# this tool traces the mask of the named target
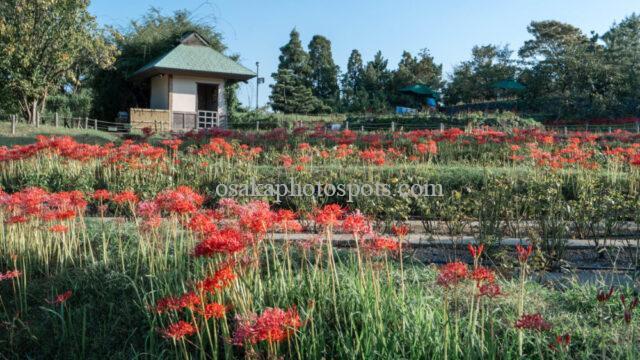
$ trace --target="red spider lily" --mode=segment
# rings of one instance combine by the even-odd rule
[[[415,145],[416,150],[422,155],[427,154],[437,154],[438,150],[437,143],[433,140],[428,140],[427,143],[419,143]]]
[[[490,284],[495,282],[495,275],[493,271],[485,267],[478,267],[472,271],[471,276],[472,279],[475,280],[478,286],[483,282],[488,283]]]
[[[168,139],[166,140],[162,140],[161,143],[162,144],[166,146],[175,151],[178,150],[179,146],[182,144],[182,140],[178,139]]]
[[[296,219],[296,215],[292,210],[280,209],[275,214],[275,224],[277,229],[287,232],[299,232],[303,230],[302,226]]]
[[[238,230],[231,228],[225,228],[211,234],[204,240],[196,245],[194,252],[194,256],[198,257],[203,256],[211,256],[220,253],[232,254],[244,250],[249,241],[249,237],[244,233]]]
[[[236,345],[255,344],[261,341],[265,341],[269,343],[277,343],[288,339],[302,326],[302,322],[296,308],[292,307],[285,311],[279,308],[266,308],[260,316],[253,314],[238,319],[238,324],[233,336],[233,343]]]
[[[222,138],[212,138],[209,143],[201,147],[197,154],[202,155],[213,154],[222,155],[226,157],[226,158],[230,158],[234,156],[235,151],[232,145]]]
[[[240,215],[239,223],[254,234],[265,234],[274,226],[275,214],[272,212],[268,203],[262,201],[250,202],[245,208],[245,211]]]
[[[130,190],[127,190],[120,193],[115,194],[112,196],[112,200],[117,204],[121,205],[128,204],[135,204],[139,202],[139,198],[138,197],[134,192]]]
[[[101,190],[96,190],[92,195],[92,197],[93,199],[101,202],[108,201],[111,197],[112,196],[110,192],[108,190],[100,189]]]
[[[61,294],[56,295],[56,297],[52,300],[45,300],[50,304],[62,304],[66,302],[72,295],[73,294],[71,290],[69,290]]]
[[[345,211],[340,205],[336,204],[325,205],[322,209],[316,209],[314,212],[314,219],[318,225],[328,227],[336,225],[343,215]]]
[[[533,249],[532,245],[528,245],[526,248],[520,245],[516,245],[516,250],[518,259],[520,263],[526,263],[531,254]]]
[[[437,284],[446,288],[457,285],[458,283],[466,278],[468,274],[468,269],[467,265],[461,262],[452,262],[446,264],[441,267],[439,273],[437,277]]]
[[[480,244],[480,245],[476,247],[469,243],[467,246],[469,252],[474,259],[475,260],[479,259],[484,249],[484,244]]]
[[[182,214],[194,212],[200,208],[204,201],[204,197],[198,194],[188,186],[179,186],[172,190],[166,190],[160,193],[155,197],[155,201],[161,210],[171,213]]]
[[[203,305],[205,306],[197,308],[197,312],[201,315],[207,320],[211,318],[220,319],[224,317],[226,313],[227,309],[225,305],[217,303],[210,303]]]
[[[353,234],[355,236],[361,236],[370,233],[372,230],[366,217],[358,211],[347,216],[346,216],[342,224],[342,227],[344,232]]]
[[[189,310],[195,311],[202,302],[200,297],[196,293],[192,292],[189,292],[184,294],[179,297],[170,296],[160,299],[156,302],[155,311],[159,314],[165,313],[169,311],[177,311],[184,308]]]
[[[360,154],[361,159],[368,163],[371,163],[377,165],[383,165],[385,162],[385,153],[383,150],[367,149],[368,150],[363,150]]]
[[[179,340],[187,336],[192,335],[196,333],[196,328],[191,324],[187,322],[183,321],[179,321],[170,325],[166,328],[158,330],[164,337],[175,340]]]
[[[399,250],[401,244],[396,240],[392,238],[386,237],[377,237],[372,239],[370,243],[367,245],[367,249],[374,252],[380,252],[389,251],[391,252]]]
[[[57,225],[50,226],[48,230],[53,233],[64,233],[68,232],[69,228],[66,226],[62,224],[57,224]]]
[[[136,211],[136,213],[140,216],[144,218],[150,218],[157,217],[160,215],[159,211],[159,207],[157,203],[153,201],[143,201],[139,203],[138,203]]]
[[[394,225],[393,224],[391,229],[394,234],[399,237],[404,237],[409,234],[410,229],[408,225],[403,224],[398,226]]]
[[[11,270],[13,271],[8,271],[3,274],[4,273],[0,273],[0,282],[6,280],[13,279],[18,277],[21,276],[22,272],[18,270]]]
[[[597,296],[596,297],[597,301],[601,303],[609,301],[609,300],[612,296],[614,292],[614,288],[615,287],[611,286],[608,292],[598,292]]]
[[[637,296],[633,299],[631,303],[627,306],[626,299],[624,295],[625,294],[621,294],[620,299],[622,303],[624,311],[624,320],[627,325],[631,323],[633,310],[638,306],[639,300]]]
[[[565,334],[563,335],[557,335],[555,339],[555,343],[551,343],[549,344],[549,348],[554,351],[561,350],[565,350],[565,351],[569,348],[571,341],[571,335],[569,334]]]
[[[282,161],[282,166],[287,169],[288,168],[290,168],[293,164],[293,159],[288,155],[281,155],[280,158],[281,163]]]
[[[479,287],[479,292],[478,296],[485,297],[494,298],[499,296],[504,295],[501,291],[501,289],[499,285],[494,283],[490,283],[488,284],[484,284]]]
[[[229,263],[219,269],[211,276],[195,284],[196,289],[197,289],[201,292],[207,292],[213,294],[226,287],[230,285],[237,277],[233,270],[234,263]]]
[[[516,321],[515,327],[519,329],[525,329],[539,331],[549,331],[552,327],[552,325],[544,320],[541,314],[537,313],[538,314],[525,314],[521,316],[521,318]]]
[[[201,234],[206,234],[216,232],[218,229],[211,216],[211,214],[201,213],[197,213],[190,219],[186,225],[186,228],[196,233]]]

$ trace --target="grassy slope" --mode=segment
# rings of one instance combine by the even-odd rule
[[[101,144],[118,140],[118,135],[91,129],[75,129],[47,126],[41,126],[37,128],[31,126],[23,123],[18,123],[15,136],[11,134],[11,122],[0,122],[0,146],[8,146],[29,144],[34,142],[36,135],[41,135],[50,136],[54,135],[65,136],[71,136],[77,141],[82,143]]]

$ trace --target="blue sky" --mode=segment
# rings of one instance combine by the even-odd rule
[[[256,61],[260,62],[261,76],[265,76],[266,84],[260,86],[260,106],[268,102],[269,86],[273,81],[270,75],[277,68],[279,49],[287,41],[290,30],[295,27],[301,34],[302,41],[306,46],[314,34],[324,35],[332,41],[334,59],[343,71],[351,50],[357,48],[368,62],[379,49],[388,60],[390,67],[395,68],[404,49],[416,54],[420,49],[428,48],[438,63],[443,63],[445,74],[450,74],[456,64],[469,58],[471,47],[480,44],[508,44],[516,51],[529,37],[525,27],[533,20],[555,19],[573,24],[587,33],[593,30],[601,34],[613,24],[634,12],[640,12],[640,2],[636,0],[595,1],[591,0],[442,0],[224,0],[213,1],[192,0],[92,0],[90,10],[101,24],[126,27],[131,20],[138,18],[153,6],[168,14],[179,9],[192,10],[194,19],[213,23],[222,34],[230,52],[241,54],[241,63],[254,70]],[[255,104],[255,80],[241,87],[239,98],[245,104]]]

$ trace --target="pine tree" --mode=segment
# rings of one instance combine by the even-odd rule
[[[313,95],[311,88],[311,68],[309,65],[309,55],[304,51],[298,31],[293,29],[290,34],[290,39],[287,44],[280,48],[281,52],[279,59],[278,72],[271,74],[276,83],[272,86],[272,95],[270,96],[272,107],[275,111],[281,111],[287,113],[308,113],[316,111],[320,104]]]
[[[325,106],[326,110],[331,111],[337,111],[339,103],[338,73],[339,69],[335,64],[332,57],[331,42],[326,38],[316,34],[312,39],[309,45],[309,62],[311,70],[311,82],[313,95],[321,101]]]
[[[359,51],[354,49],[348,59],[347,70],[344,74],[342,80],[342,90],[343,94],[342,99],[343,109],[350,112],[357,112],[364,111],[367,98],[363,85],[364,67],[362,57]]]
[[[400,88],[415,84],[421,84],[429,86],[434,90],[438,90],[443,86],[442,75],[442,65],[435,64],[434,60],[427,49],[422,49],[416,58],[411,53],[404,51],[401,59],[398,65],[398,69],[393,72],[391,88],[389,94],[391,104],[413,107],[418,107],[421,105],[416,97],[400,93]]]
[[[366,110],[379,113],[387,110],[389,106],[388,97],[388,91],[390,86],[391,74],[387,68],[388,62],[382,55],[381,51],[378,51],[372,61],[368,62],[364,70],[363,83],[363,87],[367,94],[367,99]]]

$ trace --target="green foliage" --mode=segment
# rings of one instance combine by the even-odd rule
[[[338,74],[339,68],[334,63],[331,50],[331,42],[326,38],[316,34],[312,39],[309,45],[309,61],[311,69],[311,82],[314,96],[324,103],[324,108],[318,111],[324,113],[338,110],[339,100]]]
[[[447,86],[445,94],[445,102],[449,105],[454,105],[458,103],[470,103],[480,101],[486,101],[496,99],[497,95],[497,91],[491,86],[496,82],[515,78],[517,69],[511,57],[513,52],[506,46],[501,48],[495,45],[486,45],[484,46],[475,46],[472,50],[472,59],[468,61],[463,62],[455,68],[450,82]],[[513,92],[506,92],[501,95],[509,97],[516,94]]]
[[[89,2],[85,0],[9,0],[0,3],[0,81],[3,85],[3,92],[9,92],[29,121],[34,122],[34,109],[40,113],[44,108],[47,97],[67,81],[78,86],[83,74],[90,68],[106,68],[113,62],[114,48],[105,43],[94,18],[89,14],[87,7]]]
[[[365,90],[363,81],[364,69],[364,64],[360,51],[353,49],[348,60],[347,69],[342,78],[342,99],[343,109],[348,112],[359,112],[364,111],[367,99],[367,95]]]
[[[400,93],[399,89],[410,85],[419,84],[427,85],[432,89],[439,91],[444,84],[442,80],[442,65],[437,65],[427,49],[423,49],[416,58],[407,51],[403,52],[402,57],[398,65],[397,70],[393,71],[389,92],[389,102],[393,105],[403,106],[420,109],[425,105],[422,101],[414,96]]]

